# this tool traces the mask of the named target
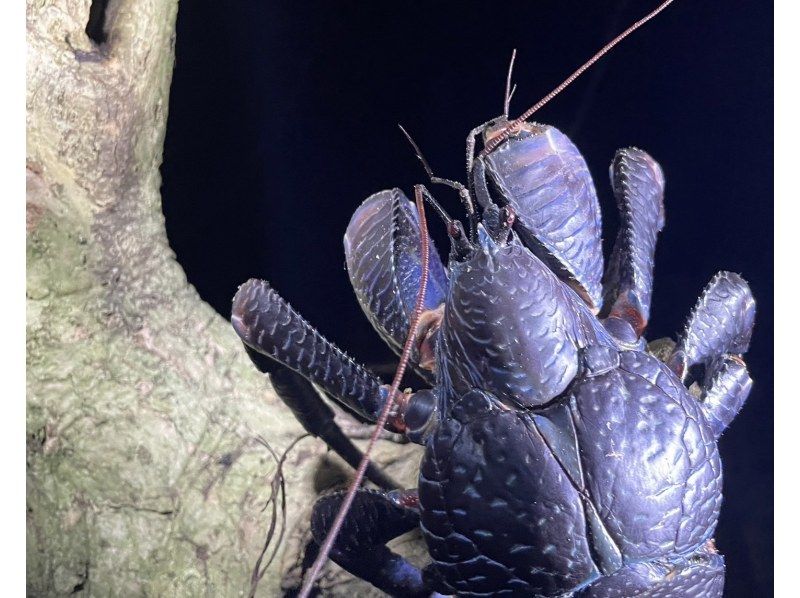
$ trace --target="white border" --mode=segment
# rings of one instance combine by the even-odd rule
[[[779,0],[775,5],[775,199],[775,265],[765,263],[763,267],[774,267],[775,279],[775,434],[775,596],[796,596],[797,547],[800,537],[797,506],[800,471],[798,464],[799,412],[796,374],[800,373],[800,365],[797,360],[800,326],[795,315],[800,294],[800,262],[798,202],[800,182],[798,160],[800,93],[798,89],[797,60],[800,55],[797,26],[800,21],[800,7],[790,0]]]
[[[797,546],[800,541],[800,526],[797,506],[800,471],[796,451],[800,452],[799,385],[800,323],[798,316],[800,262],[798,202],[800,198],[800,170],[799,83],[796,71],[800,47],[796,25],[800,22],[800,8],[791,0],[778,0],[775,4],[775,265],[775,389],[776,411],[775,440],[775,596],[790,596],[796,590]],[[20,596],[25,592],[24,554],[25,524],[23,505],[25,498],[24,446],[25,414],[24,339],[25,305],[23,295],[25,272],[23,213],[24,184],[22,157],[25,135],[23,112],[25,71],[24,11],[22,1],[0,2],[0,47],[5,85],[0,97],[0,130],[2,134],[0,173],[3,191],[0,240],[2,260],[2,312],[5,320],[1,355],[3,396],[0,436],[2,461],[0,471],[5,481],[0,496],[0,528],[3,532],[0,576],[5,595]],[[772,198],[752,198],[766,206]],[[763,268],[773,268],[766,260]]]

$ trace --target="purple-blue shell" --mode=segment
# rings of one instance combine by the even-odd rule
[[[571,283],[593,308],[599,308],[602,300],[601,280],[603,273],[601,214],[594,185],[585,161],[575,145],[555,127],[532,123],[519,133],[505,141],[484,158],[486,176],[494,193],[492,199],[509,205],[515,210],[518,222],[516,228],[526,245],[541,244],[565,270],[572,279]]]
[[[374,327],[394,351],[400,352],[409,330],[410,320],[415,304],[421,276],[420,232],[417,210],[401,190],[395,188],[379,192],[366,199],[352,216],[344,238],[344,245],[348,275],[360,305]],[[429,275],[424,304],[424,309],[434,309],[444,302],[448,284],[447,274],[431,239],[429,255]]]

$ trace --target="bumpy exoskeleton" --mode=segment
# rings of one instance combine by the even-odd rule
[[[712,544],[721,502],[722,473],[716,441],[744,403],[752,384],[741,356],[747,350],[754,319],[754,302],[745,280],[732,273],[720,272],[703,292],[671,354],[663,362],[648,351],[643,335],[649,317],[656,236],[664,225],[664,177],[659,164],[635,147],[618,151],[611,164],[611,183],[622,223],[607,268],[603,267],[600,211],[594,185],[583,158],[569,139],[551,126],[530,123],[484,155],[470,156],[470,194],[483,209],[474,235],[450,221],[452,243],[446,268],[432,247],[430,277],[414,354],[415,366],[433,385],[398,400],[388,427],[425,446],[417,490],[397,490],[375,467],[368,476],[383,489],[361,489],[331,553],[337,563],[392,595],[537,596],[721,596],[725,563]],[[251,279],[234,298],[232,324],[249,349],[267,357],[259,366],[283,381],[288,367],[300,392],[290,392],[289,402],[306,427],[343,451],[326,413],[324,426],[307,416],[320,411],[311,383],[361,417],[374,421],[388,398],[387,386],[328,342],[264,282]],[[359,303],[381,336],[398,353],[407,333],[421,274],[420,227],[412,203],[395,188],[372,195],[356,210],[344,238],[347,269]],[[421,570],[384,546],[390,539],[417,527],[421,529],[432,561]],[[343,496],[335,492],[320,499],[313,513],[312,532],[322,542]],[[498,120],[481,128],[484,143],[506,124]]]

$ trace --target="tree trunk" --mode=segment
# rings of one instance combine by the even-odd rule
[[[223,596],[249,592],[251,575],[273,513],[264,508],[277,467],[267,448],[255,440],[261,435],[279,455],[303,432],[248,361],[230,325],[203,302],[189,284],[168,245],[160,202],[160,167],[174,54],[175,0],[89,0],[27,0],[27,268],[27,593],[37,596],[63,595],[81,591],[96,595]],[[325,452],[321,442],[307,438],[289,455],[285,470],[288,537],[258,588],[261,595],[277,595],[282,581],[295,564]],[[391,474],[409,479],[414,459],[398,461]],[[383,443],[380,458],[391,461],[398,449]],[[329,570],[327,586],[336,586],[342,578]],[[93,18],[94,43],[86,33],[91,8]]]

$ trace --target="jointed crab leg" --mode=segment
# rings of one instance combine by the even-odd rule
[[[752,380],[742,359],[731,355],[724,355],[716,360],[712,366],[707,372],[702,399],[702,407],[714,433],[719,436],[730,424],[742,407],[752,388]]]
[[[262,373],[269,373],[273,388],[280,398],[291,410],[298,421],[307,432],[323,440],[330,448],[344,459],[355,470],[363,456],[362,451],[347,437],[334,420],[334,412],[324,401],[313,385],[301,375],[245,345],[245,349],[253,362]],[[398,484],[372,462],[364,475],[379,487],[389,490],[399,488]]]
[[[743,405],[752,387],[752,382],[742,357],[749,347],[755,316],[755,302],[749,287],[739,275],[724,271],[717,274],[704,290],[690,316],[679,341],[667,363],[687,385],[698,382],[702,388],[701,405],[714,433],[719,436],[730,423]]]
[[[337,564],[393,596],[428,598],[433,593],[425,584],[421,570],[385,546],[388,541],[416,528],[419,524],[416,490],[384,492],[373,490],[361,489],[356,492],[350,511],[331,550],[330,556]],[[328,534],[338,510],[344,498],[344,492],[336,492],[320,498],[315,505],[312,518],[312,532],[317,542],[321,544]]]
[[[755,302],[747,283],[737,274],[723,271],[718,273],[705,288],[690,316],[673,354],[669,361],[672,368],[684,379],[689,375],[692,368],[701,365],[708,369],[717,358],[725,354],[741,355],[748,349],[755,318]]]
[[[649,318],[653,276],[653,264],[657,234],[664,227],[664,178],[660,166],[645,152],[636,148],[625,148],[617,151],[610,169],[611,181],[621,218],[620,228],[604,278],[604,304],[603,313],[606,317],[606,326],[622,341],[634,342],[642,335]]]
[[[388,392],[378,379],[325,338],[300,315],[263,280],[252,279],[240,287],[233,301],[231,321],[234,328],[244,343],[251,348],[300,374],[309,381],[319,386],[340,402],[370,421],[376,421],[388,397]]]

